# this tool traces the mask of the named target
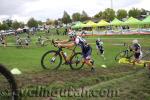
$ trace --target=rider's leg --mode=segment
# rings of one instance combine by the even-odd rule
[[[106,59],[104,55],[104,50],[100,50],[101,55],[105,61],[105,59]]]
[[[90,68],[91,66],[91,71],[92,71],[96,70],[94,68],[94,60],[91,59],[90,54],[90,53],[85,54],[87,55],[82,55],[84,56],[84,60],[85,64],[87,64]]]
[[[134,56],[133,65],[135,65],[135,63],[140,63],[140,61],[142,57],[143,56],[139,53],[135,53]]]

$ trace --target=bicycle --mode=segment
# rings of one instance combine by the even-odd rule
[[[17,85],[15,79],[9,70],[4,67],[4,66],[0,64],[0,93],[1,91],[0,96],[0,100],[19,100],[18,92]]]
[[[122,58],[125,58],[131,60],[133,58],[134,52],[131,50],[130,50],[129,46],[127,49],[120,52],[116,55],[115,60],[118,61]],[[142,50],[142,55],[143,53],[142,60],[150,60],[150,49],[146,50]]]
[[[125,58],[129,60],[131,60],[132,56],[133,58],[134,52],[133,54],[132,49],[131,51],[129,47],[126,47],[128,48],[118,53],[115,57],[115,61],[119,62],[118,61],[122,58]]]
[[[71,66],[69,67],[73,70],[77,70],[81,69],[84,65],[83,57],[81,52],[75,52],[76,46],[72,49],[68,49],[71,50],[71,54],[70,56],[66,56],[64,52],[62,47],[57,47],[55,43],[54,44],[54,40],[51,41],[53,42],[51,42],[53,46],[58,48],[58,50],[52,50],[48,51],[45,53],[44,54],[41,59],[41,64],[44,69],[52,69],[56,70],[60,67],[62,63],[62,59],[64,59],[65,62],[62,64],[69,65]],[[54,68],[51,67],[53,66]],[[52,65],[53,64],[55,65]]]

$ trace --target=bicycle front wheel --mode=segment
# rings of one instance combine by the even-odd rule
[[[19,100],[19,95],[18,97],[19,93],[18,95],[17,85],[15,80],[13,76],[10,72],[10,71],[6,69],[3,65],[0,65],[0,100]]]
[[[59,52],[52,50],[53,51],[49,51],[45,53],[42,57],[41,62],[42,67],[45,69],[50,69],[54,70],[59,68],[62,62],[62,58]]]
[[[84,60],[83,62],[84,59],[83,58],[82,53],[78,52],[74,54],[70,59],[70,66],[72,70],[77,70],[81,69],[84,65]]]

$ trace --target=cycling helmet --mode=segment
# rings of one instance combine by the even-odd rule
[[[73,31],[69,32],[68,35],[69,37],[73,37],[76,36],[76,33]]]
[[[136,39],[131,42],[134,44],[138,43],[138,40]]]
[[[99,38],[96,40],[101,41],[101,39]]]

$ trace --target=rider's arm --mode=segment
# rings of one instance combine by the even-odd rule
[[[75,43],[69,43],[67,44],[58,44],[59,47],[71,48],[71,47],[75,46]]]
[[[65,43],[66,43],[70,41],[71,40],[59,40],[57,41],[56,39],[55,43],[62,43],[60,44]]]

